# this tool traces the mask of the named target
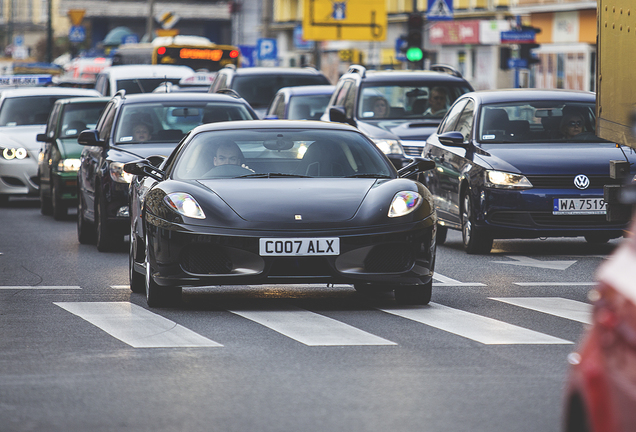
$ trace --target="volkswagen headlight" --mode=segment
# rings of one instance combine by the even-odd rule
[[[388,155],[393,154],[404,155],[404,151],[401,143],[399,140],[387,139],[372,139],[376,146],[384,153]]]
[[[28,157],[28,153],[26,149],[21,147],[15,148],[0,148],[2,156],[5,160],[11,160],[16,159],[20,160],[24,159]]]
[[[59,172],[76,172],[79,170],[80,164],[80,160],[78,159],[63,159],[58,162],[58,164],[57,168]]]
[[[205,216],[200,206],[194,198],[189,193],[170,193],[164,197],[164,202],[173,210],[180,214],[190,218],[205,219]]]
[[[414,211],[421,205],[423,198],[419,193],[410,191],[401,191],[395,195],[390,206],[388,214],[389,217],[398,217],[406,215]]]
[[[109,167],[110,173],[111,178],[115,181],[121,183],[131,183],[133,178],[133,174],[128,173],[123,170],[124,163],[118,162],[111,162]]]
[[[485,173],[485,184],[487,187],[508,189],[528,189],[534,187],[524,175],[499,171],[487,170]]]

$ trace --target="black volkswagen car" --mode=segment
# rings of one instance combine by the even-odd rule
[[[621,236],[627,224],[607,222],[604,198],[604,185],[614,181],[609,176],[609,160],[629,160],[633,176],[636,157],[633,150],[621,148],[595,136],[595,94],[588,91],[534,90],[499,90],[468,93],[457,100],[442,121],[436,133],[428,138],[422,155],[436,161],[437,169],[424,173],[423,180],[433,195],[439,218],[438,243],[444,243],[448,228],[462,231],[464,249],[469,253],[490,253],[494,239],[519,238],[568,237],[582,236],[590,243],[600,243]]]
[[[249,120],[257,118],[256,114],[244,99],[228,95],[191,93],[164,93],[127,95],[121,90],[109,101],[94,130],[85,130],[79,135],[78,142],[85,146],[81,154],[78,176],[78,215],[77,219],[78,237],[80,243],[96,243],[99,251],[109,250],[121,243],[129,232],[129,185],[133,176],[123,171],[124,163],[145,157],[156,162],[169,155],[186,133],[200,124],[218,121]]]
[[[206,125],[193,130],[159,169],[147,160],[125,164],[125,171],[138,175],[131,184],[130,286],[133,291],[145,292],[149,307],[178,301],[184,286],[331,283],[353,284],[358,291],[380,290],[395,291],[396,301],[413,304],[426,304],[430,301],[435,257],[436,218],[431,196],[422,183],[407,178],[435,166],[430,160],[419,158],[398,172],[371,140],[354,128],[325,122],[274,120]]]

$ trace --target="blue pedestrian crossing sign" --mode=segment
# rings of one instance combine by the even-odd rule
[[[427,20],[431,21],[440,20],[452,20],[454,16],[453,5],[453,0],[428,0],[428,7],[426,15]]]
[[[76,25],[70,27],[69,34],[69,41],[73,43],[79,43],[84,41],[86,36],[85,30],[83,26],[79,25],[75,26]]]

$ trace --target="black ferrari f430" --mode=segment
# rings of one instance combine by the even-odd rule
[[[169,305],[179,300],[183,287],[202,286],[321,283],[353,284],[357,291],[394,290],[397,302],[408,304],[426,304],[430,301],[435,258],[436,214],[430,193],[422,184],[412,179],[420,172],[434,168],[434,162],[418,157],[398,172],[384,154],[364,135],[351,126],[311,121],[241,121],[209,124],[194,128],[168,158],[156,166],[146,159],[126,164],[123,170],[136,175],[131,184],[130,287],[135,292],[145,292],[149,306]]]

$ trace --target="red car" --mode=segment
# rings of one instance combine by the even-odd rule
[[[577,353],[573,353],[568,357],[571,367],[566,396],[565,419],[564,431],[569,432],[619,432],[636,431],[636,235],[636,216],[630,232],[608,260],[600,266],[597,275],[599,283],[596,289],[590,293],[594,303],[593,322],[583,339]]]

